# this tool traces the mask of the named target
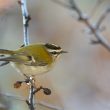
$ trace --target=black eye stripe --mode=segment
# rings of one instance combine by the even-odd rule
[[[49,52],[52,54],[57,55],[55,54],[60,54],[60,52],[54,52],[56,51],[53,52]]]
[[[47,44],[44,45],[49,49],[51,49],[58,50],[62,48],[58,46],[56,46],[56,45],[47,43]]]

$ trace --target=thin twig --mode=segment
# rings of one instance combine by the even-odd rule
[[[109,43],[105,38],[100,32],[98,28],[97,30],[89,21],[87,16],[86,18],[80,9],[76,4],[74,0],[70,0],[71,6],[72,4],[73,10],[75,10],[76,11],[79,17],[79,21],[81,21],[85,23],[88,27],[92,33],[92,35],[93,33],[96,38],[98,40],[94,42],[96,42],[100,44],[110,51],[110,44]]]
[[[97,0],[95,5],[91,11],[90,13],[91,17],[93,17],[96,11],[97,9],[98,11],[98,9],[102,4],[104,1],[105,0]]]
[[[20,4],[22,12],[23,20],[23,25],[24,39],[24,43],[25,47],[27,45],[29,45],[29,29],[28,31],[29,22],[31,18],[28,13],[27,7],[27,3],[26,0],[22,0],[17,2]]]
[[[107,16],[109,12],[110,14],[110,8],[107,8],[102,14],[97,23],[96,24],[96,29],[100,29],[100,27],[102,23],[105,19]]]
[[[34,95],[36,94],[33,93],[36,88],[35,85],[35,81],[33,77],[31,75],[30,77],[26,76],[26,80],[21,82],[25,82],[29,87],[29,98],[30,99],[26,100],[26,102],[30,110],[35,110],[34,103]]]
[[[95,36],[97,40],[96,41],[92,41],[93,45],[95,43],[96,44],[100,44],[104,47],[109,51],[110,51],[110,43],[106,40],[108,39],[104,39],[106,38],[100,33],[100,29],[96,28],[95,26],[91,24],[88,18],[90,17],[86,16],[85,15],[76,4],[74,0],[69,0],[69,2],[71,6],[69,7],[65,4],[57,1],[57,2],[54,1],[56,0],[52,0],[53,2],[57,3],[62,6],[64,7],[67,6],[65,7],[74,11],[76,11],[76,12],[78,15],[78,20],[84,23],[85,25],[86,23],[86,25],[89,29],[91,33]],[[110,11],[106,11],[106,14],[103,14],[99,20],[97,26],[98,24],[98,28],[99,27],[101,23],[104,19],[108,13]]]
[[[48,103],[42,101],[38,101],[34,104],[37,105],[42,106],[50,109],[57,110],[63,110],[63,109],[54,105],[52,105]],[[26,100],[27,99],[20,96],[14,95],[8,93],[4,93],[0,92],[0,96],[1,94],[2,96],[12,98],[12,99],[25,102]],[[40,88],[41,88],[41,87],[40,86]]]
[[[33,78],[32,80],[30,83],[30,87],[29,100],[29,104],[30,110],[34,110],[34,96],[33,92],[34,90],[34,86],[32,81],[33,81]]]

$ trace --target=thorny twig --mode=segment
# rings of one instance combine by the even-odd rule
[[[21,0],[17,2],[20,4],[22,12],[23,20],[23,25],[24,39],[24,45],[26,45],[24,46],[29,45],[29,29],[28,31],[29,22],[31,19],[31,18],[28,13],[27,7],[27,3],[26,0]]]
[[[54,2],[59,4],[64,7],[65,7],[74,11],[76,11],[76,12],[78,15],[78,20],[86,24],[89,29],[94,36],[95,36],[97,40],[95,41],[96,40],[92,40],[92,43],[95,44],[100,44],[110,51],[110,44],[100,32],[100,28],[99,30],[100,25],[108,13],[110,9],[106,9],[108,10],[104,12],[106,13],[103,13],[96,26],[92,25],[89,20],[88,18],[90,17],[86,16],[85,15],[76,4],[75,1],[76,0],[69,0],[70,6],[61,2],[60,2],[57,0],[57,3],[55,0],[51,0]]]

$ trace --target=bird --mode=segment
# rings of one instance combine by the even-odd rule
[[[25,46],[24,45],[20,47],[20,48],[16,50],[12,50],[0,49],[0,60],[2,63],[0,66],[3,66],[9,63],[11,63],[12,64],[14,68],[16,68],[18,72],[19,72],[23,75],[32,76],[40,75],[41,74],[46,73],[52,69],[54,64],[61,54],[66,53],[68,52],[66,51],[65,51],[59,46],[54,44],[48,43],[40,43],[38,44],[32,44]]]

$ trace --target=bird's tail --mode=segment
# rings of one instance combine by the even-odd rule
[[[9,63],[9,59],[8,61],[7,58],[4,58],[8,55],[9,56],[14,54],[14,51],[4,49],[0,49],[0,61],[2,61],[2,63],[0,63],[0,66],[3,66]]]
[[[0,49],[0,55],[13,55],[14,53],[14,51],[10,50]]]
[[[30,66],[33,66],[31,65],[35,66],[40,65],[44,66],[47,64],[44,62],[45,63],[41,62],[37,64],[35,63],[37,62],[33,62],[32,57],[28,55],[28,54],[24,52],[18,53],[16,53],[16,51],[7,50],[3,49],[0,49],[0,62],[2,62],[2,64],[0,64],[0,66],[3,66],[9,63],[10,62],[18,63],[23,64]]]
[[[0,66],[3,66],[9,63],[9,62],[13,62],[18,63],[25,64],[29,65],[31,63],[30,60],[31,60],[29,56],[26,55],[28,54],[22,53],[16,53],[16,51],[9,50],[1,49],[0,50],[0,64],[1,62]]]

